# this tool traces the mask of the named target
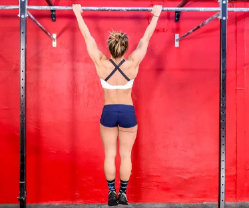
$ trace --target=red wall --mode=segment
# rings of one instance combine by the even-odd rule
[[[209,12],[182,13],[180,23],[174,23],[174,12],[163,13],[149,46],[147,55],[141,64],[139,73],[135,81],[132,94],[139,125],[137,139],[132,153],[133,169],[128,189],[129,202],[218,202],[219,127],[219,19],[215,20],[203,28],[181,41],[179,49],[174,47],[174,33],[183,34],[213,14]],[[57,33],[57,48],[52,48],[50,39],[28,18],[27,37],[27,203],[106,203],[107,189],[103,168],[104,153],[99,133],[99,120],[104,101],[102,89],[95,68],[87,53],[84,41],[79,31],[77,23],[72,11],[57,11],[57,23],[51,22],[49,11],[30,11],[51,33]],[[229,13],[228,28],[227,93],[226,185],[226,201],[249,201],[249,133],[248,129],[249,113],[249,72],[249,13]],[[19,194],[19,33],[19,20],[16,11],[8,11],[0,10],[0,17],[0,167],[0,203],[19,203],[16,198]],[[110,30],[121,30],[128,33],[130,41],[129,54],[136,46],[150,20],[151,15],[147,12],[84,12],[85,20],[100,49],[107,54],[106,39]],[[102,6],[151,6],[157,2],[151,1],[89,1],[84,1],[85,5]],[[188,4],[192,7],[218,7],[217,1],[193,1]],[[249,2],[228,3],[230,7],[249,7]],[[76,1],[55,0],[55,5],[70,5]],[[176,6],[179,2],[169,1],[159,1],[165,6]],[[15,5],[19,2],[12,0],[2,0],[0,4]],[[45,5],[45,1],[40,1],[39,5]],[[29,3],[38,4],[36,0]]]

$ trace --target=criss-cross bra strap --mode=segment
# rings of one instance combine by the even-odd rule
[[[112,59],[109,59],[111,63],[116,67],[114,69],[105,79],[106,82],[115,72],[117,70],[123,75],[126,80],[130,81],[130,80],[119,67],[125,62],[125,59],[123,59],[117,66],[115,63]]]

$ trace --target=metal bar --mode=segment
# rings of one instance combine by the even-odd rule
[[[51,10],[51,15],[52,21],[54,21],[55,23],[56,19],[56,11],[55,10]],[[46,0],[47,4],[50,6],[54,6],[53,2],[51,1],[53,0]]]
[[[39,22],[30,12],[28,12],[28,16],[37,24],[39,28],[41,28],[45,33],[46,34],[53,40],[55,40],[52,34],[47,31]]]
[[[180,18],[180,14],[181,12],[180,11],[176,11],[175,14],[175,22],[178,22]],[[184,0],[176,7],[182,7],[186,5],[189,1],[190,0]]]
[[[20,195],[18,198],[20,202],[20,208],[26,208],[26,42],[27,20],[27,4],[28,0],[23,0],[21,1],[20,2],[20,12],[19,10],[20,16],[20,182],[19,186],[20,190]]]
[[[152,7],[82,7],[82,10],[87,11],[152,11]],[[203,8],[176,8],[173,7],[169,8],[163,8],[162,11],[218,11],[221,9],[219,8],[207,8],[209,7]],[[72,7],[70,6],[51,6],[53,7],[45,6],[29,6],[28,9],[40,10],[48,10],[52,9],[59,10],[72,10]]]
[[[219,12],[215,14],[200,24],[199,25],[192,29],[188,32],[183,35],[177,39],[176,40],[176,41],[180,41],[181,40],[192,33],[199,29],[210,22],[215,19],[219,16]]]
[[[85,11],[150,11],[153,9],[149,7],[83,7],[81,8]],[[221,11],[219,7],[205,7],[203,8],[195,7],[179,8],[171,7],[165,8],[167,7],[164,8],[161,10],[165,12],[170,11],[178,11],[195,12],[193,11],[200,12],[207,12],[212,11],[217,12]],[[70,6],[28,6],[28,9],[33,10],[72,10],[72,7]],[[249,12],[249,8],[228,8],[227,10],[230,12]],[[19,9],[19,6],[11,5],[9,6],[0,6],[0,9]]]
[[[227,12],[228,0],[221,0],[220,3],[221,10],[220,17],[220,79],[219,112],[219,145],[220,149],[219,156],[219,186],[218,207],[221,208],[225,208],[225,172],[226,138],[226,74],[227,52],[227,20],[228,14]]]
[[[249,8],[227,8],[227,11],[232,12],[249,12]]]
[[[85,11],[152,11],[152,8],[150,7],[83,7],[81,8]],[[218,7],[214,7],[208,8],[210,7],[200,8],[196,7],[190,8],[177,8],[171,7],[169,8],[163,8],[162,11],[220,11],[220,8]],[[28,6],[28,9],[33,10],[72,10],[72,6]],[[17,9],[20,7],[11,5],[9,6],[0,6],[0,9]]]
[[[19,6],[15,5],[0,5],[0,9],[2,10],[6,10],[19,9]]]

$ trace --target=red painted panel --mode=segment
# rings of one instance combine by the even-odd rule
[[[214,13],[182,13],[180,23],[174,23],[174,13],[162,13],[157,29],[151,40],[147,55],[141,64],[139,73],[135,81],[132,94],[139,125],[138,134],[132,154],[133,160],[133,170],[128,189],[128,197],[130,202],[214,202],[218,200],[218,188],[219,120],[219,21],[215,20],[180,42],[180,48],[174,48],[174,33],[184,34]],[[72,12],[66,11],[57,11],[57,23],[51,22],[49,11],[32,11],[33,15],[52,33],[57,33],[57,48],[52,48],[51,41],[32,21],[28,19],[27,48],[27,198],[27,203],[99,203],[106,202],[107,188],[103,168],[104,153],[99,133],[99,119],[104,101],[102,89],[93,64],[87,54],[85,45]],[[247,107],[249,103],[248,80],[248,52],[249,44],[248,33],[249,23],[247,14],[231,12],[228,23],[227,111],[226,201],[248,201],[249,185],[248,170],[249,158],[245,151],[249,148],[247,127],[249,116]],[[0,140],[0,162],[1,168],[0,203],[17,203],[19,175],[19,23],[16,11],[2,11],[0,13]],[[102,51],[107,54],[106,39],[110,30],[121,30],[128,33],[130,41],[129,53],[134,50],[150,19],[150,13],[123,12],[84,12],[85,20]],[[87,6],[151,6],[156,2],[148,1],[84,1]],[[216,1],[193,1],[188,4],[192,7],[218,6]],[[248,7],[249,3],[229,3],[233,7]],[[73,1],[57,0],[56,5],[70,5]],[[165,6],[176,6],[178,2],[160,1]],[[16,1],[4,0],[0,4],[16,4]],[[30,4],[37,4],[37,1],[30,1]],[[46,5],[44,0],[38,4]],[[117,157],[117,166],[120,162]]]

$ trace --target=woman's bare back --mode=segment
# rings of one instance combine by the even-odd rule
[[[105,103],[103,104],[124,104],[133,105],[131,94],[132,88],[126,89],[107,89],[103,88],[104,92]],[[112,72],[115,67],[110,61],[107,57],[104,57],[98,65],[96,65],[97,73],[100,79],[104,79]],[[133,79],[137,76],[138,70],[138,66],[136,67],[132,61],[132,60],[127,59],[120,67],[120,68],[129,79]],[[109,78],[107,82],[111,85],[124,85],[128,82],[122,74],[117,70],[116,70],[114,74]],[[120,63],[123,58],[113,60],[116,64],[117,65]]]

